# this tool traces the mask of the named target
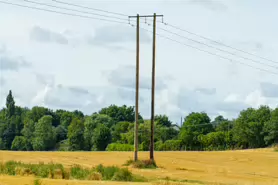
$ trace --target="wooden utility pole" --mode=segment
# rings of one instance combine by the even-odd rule
[[[140,40],[139,33],[140,29],[139,24],[140,18],[138,13],[136,17],[137,18],[136,33],[136,84],[135,107],[135,117],[134,134],[134,161],[137,161],[138,159],[138,136],[139,114],[139,49],[140,43],[139,45]]]
[[[155,114],[154,110],[155,96],[155,63],[156,45],[156,15],[154,12],[153,21],[153,45],[152,62],[152,84],[151,101],[151,129],[150,146],[150,160],[154,160],[154,118]]]
[[[138,159],[138,136],[139,114],[139,41],[140,37],[138,36],[140,35],[139,32],[140,31],[139,22],[140,18],[138,13],[137,15],[137,19],[136,32],[136,113],[135,126],[134,143],[134,160],[137,161]]]
[[[150,160],[154,160],[154,110],[155,90],[155,62],[156,42],[156,17],[163,17],[163,15],[155,15],[157,14],[151,15],[147,15],[139,16],[137,13],[137,16],[129,16],[129,20],[131,18],[135,18],[137,19],[136,34],[136,47],[137,51],[136,56],[136,99],[135,103],[136,111],[134,135],[134,161],[138,160],[138,127],[139,123],[138,119],[139,113],[139,41],[140,43],[139,36],[139,29],[140,31],[139,20],[141,18],[148,18],[153,17],[153,48],[152,69],[152,91],[151,112],[151,125],[150,146]]]

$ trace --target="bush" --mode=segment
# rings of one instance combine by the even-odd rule
[[[110,166],[104,167],[103,165],[99,165],[93,168],[84,168],[78,165],[72,166],[69,170],[69,172],[65,171],[63,166],[60,164],[52,164],[54,163],[46,164],[42,163],[36,164],[26,164],[19,162],[13,161],[9,161],[5,163],[0,163],[0,174],[14,175],[18,175],[22,176],[27,175],[33,175],[37,177],[45,178],[58,179],[68,179],[70,178],[82,180],[101,180],[126,181],[131,181],[135,180],[138,181],[144,179],[137,177],[133,177],[132,173],[127,169],[121,169],[115,166]]]
[[[9,161],[4,164],[4,168],[3,173],[10,175],[16,175],[16,173],[15,169],[18,163],[14,161]],[[20,163],[19,164],[20,166]]]
[[[157,141],[157,143],[156,141],[154,146],[156,151],[163,151],[164,145],[165,144],[161,141]]]
[[[87,179],[87,178],[90,174],[90,170],[85,168],[83,168],[79,165],[73,165],[75,166],[71,167],[70,173],[73,178],[76,179],[83,180]]]
[[[278,152],[278,145],[277,143],[274,147],[274,151],[277,152]]]
[[[155,150],[160,151],[180,151],[182,147],[182,141],[180,140],[168,140],[163,143],[162,141],[160,141],[156,142],[155,145]]]
[[[125,169],[121,169],[117,172],[115,173],[112,179],[114,181],[132,181],[133,177],[132,178],[132,174],[126,167]]]
[[[156,161],[148,160],[139,160],[135,161],[131,160],[129,160],[123,165],[127,166],[131,165],[135,168],[144,169],[152,169],[157,168],[157,166],[155,162]]]
[[[111,180],[113,178],[114,174],[120,170],[119,168],[115,166],[111,166],[105,167],[101,165],[99,165],[96,167],[96,171],[100,173],[102,176],[103,180]]]
[[[58,151],[69,151],[69,144],[68,140],[62,140],[64,141],[60,141],[57,145],[56,147]]]
[[[14,175],[34,175],[38,177],[47,178],[58,178],[65,179],[67,175],[62,165],[60,164],[51,164],[53,163],[47,164],[42,164],[44,163],[36,164],[26,164],[19,162],[13,161],[9,161],[4,164],[2,163],[0,166],[0,170],[1,174]]]
[[[33,174],[31,170],[29,168],[21,167],[16,167],[15,170],[15,174],[18,175],[23,176],[28,175],[26,176],[31,175]]]
[[[90,173],[90,175],[88,176],[88,180],[102,180],[102,175],[100,173],[96,172],[94,172]]]
[[[129,144],[128,144],[112,143],[108,145],[106,149],[106,151],[132,151],[134,150],[134,146]]]
[[[182,141],[180,140],[167,140],[167,142],[166,140],[164,144],[165,150],[166,151],[179,151],[181,150],[182,144],[181,145]]]
[[[131,159],[130,159],[126,161],[127,162],[122,165],[124,166],[131,166],[129,165],[133,164],[134,161]]]
[[[42,185],[42,181],[39,179],[35,179],[33,184],[36,185]]]
[[[206,134],[208,135],[203,135],[198,138],[198,139],[202,145],[204,150],[212,151],[213,150],[225,150],[226,144],[226,136],[225,132],[221,131],[217,132],[213,132]]]
[[[142,151],[148,151],[149,149],[149,142],[143,141],[139,146],[139,150]]]

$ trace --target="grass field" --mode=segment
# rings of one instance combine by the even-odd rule
[[[109,185],[124,184],[140,184],[144,185],[151,184],[156,184],[156,181],[162,180],[166,178],[173,180],[173,184],[180,180],[186,184],[221,184],[266,185],[278,185],[278,153],[271,149],[260,149],[256,150],[233,151],[217,152],[156,152],[155,156],[159,169],[131,169],[132,173],[144,176],[151,181],[147,183],[131,183],[115,182],[64,180],[53,180],[47,179],[43,181],[43,185],[70,185],[77,184],[86,185],[105,184]],[[40,162],[49,163],[47,162],[61,163],[66,166],[77,164],[87,167],[91,167],[99,164],[108,165],[116,165],[121,166],[129,159],[133,156],[133,152],[22,152],[0,151],[0,161],[3,162],[11,160],[20,161],[27,163],[36,163]],[[19,185],[32,184],[34,178],[30,177],[22,177],[0,176],[0,185]],[[140,159],[148,159],[148,154],[146,151],[139,153]]]

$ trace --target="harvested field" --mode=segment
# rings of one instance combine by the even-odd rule
[[[140,175],[150,179],[151,183],[138,183],[141,184],[154,184],[154,181],[166,179],[185,182],[191,184],[231,184],[262,185],[260,184],[274,185],[278,184],[278,153],[273,151],[273,149],[260,149],[256,150],[251,150],[216,152],[156,152],[155,156],[159,169],[131,169],[132,173]],[[108,165],[115,165],[120,166],[133,156],[133,152],[22,152],[0,151],[0,161],[3,162],[12,160],[19,161],[26,163],[35,163],[42,162],[47,163],[51,162],[64,164],[66,167],[74,164],[78,164],[87,167],[95,166],[99,164]],[[30,177],[18,177],[0,176],[0,185],[14,185],[16,180],[24,179],[27,181],[33,179]],[[50,185],[73,184],[77,181],[55,180],[47,180],[42,184]],[[147,159],[149,153],[145,152],[139,152],[140,159]],[[91,182],[80,181],[76,184],[98,184],[101,182]],[[119,184],[115,182],[105,182],[105,184]],[[126,183],[129,184],[139,184],[137,183]]]

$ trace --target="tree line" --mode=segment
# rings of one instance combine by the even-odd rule
[[[10,90],[6,100],[6,107],[0,110],[0,150],[29,151],[79,151],[83,150],[88,151],[132,151],[134,140],[134,124],[135,114],[134,107],[125,105],[121,106],[111,105],[100,110],[90,115],[84,115],[81,111],[75,110],[76,111],[58,110],[54,111],[48,108],[36,106],[31,109],[21,107],[16,105],[11,91]],[[278,108],[273,110],[266,106],[261,106],[257,109],[249,108],[241,111],[236,119],[229,120],[220,115],[213,120],[204,112],[193,112],[185,117],[181,126],[172,123],[166,115],[155,115],[155,134],[154,138],[156,151],[170,151],[193,150],[197,151],[260,148],[270,146],[278,143]],[[149,150],[150,136],[150,121],[145,119],[140,115],[138,141],[139,139],[139,150],[144,151]]]

